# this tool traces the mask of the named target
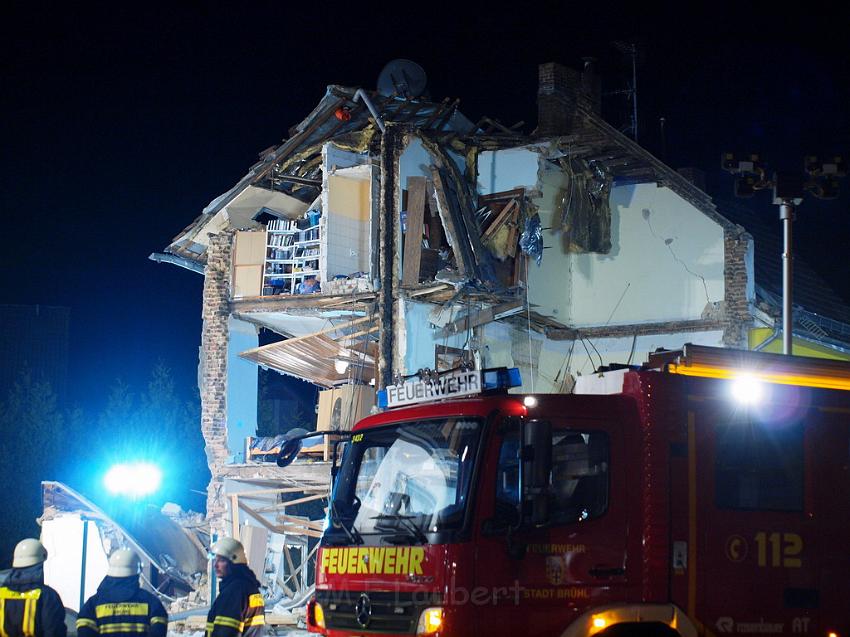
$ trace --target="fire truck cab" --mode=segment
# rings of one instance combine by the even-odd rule
[[[685,345],[682,351],[655,354],[644,366],[609,369],[579,380],[573,395],[511,395],[503,388],[516,383],[510,370],[464,371],[386,389],[387,410],[356,424],[335,474],[326,530],[317,556],[315,597],[308,606],[308,629],[329,637],[364,635],[526,635],[530,637],[650,635],[682,637],[740,635],[850,637],[850,380],[850,365],[834,362]]]

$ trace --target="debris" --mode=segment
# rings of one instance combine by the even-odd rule
[[[520,247],[524,253],[534,258],[539,267],[542,261],[543,242],[542,235],[542,229],[539,215],[535,215],[527,219],[525,225],[525,229],[520,239]]]

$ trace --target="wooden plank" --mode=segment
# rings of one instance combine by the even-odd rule
[[[483,240],[487,240],[495,234],[498,230],[518,209],[518,203],[516,199],[509,202],[488,226],[482,237]]]
[[[292,506],[319,499],[326,497],[326,495],[322,494],[312,495],[299,498],[289,501],[279,503],[279,507],[285,507]]]
[[[478,197],[479,203],[483,203],[512,199],[523,196],[525,192],[524,187],[511,190],[494,193],[487,195],[482,195]]]
[[[294,580],[295,585],[297,591],[300,591],[300,583],[294,575],[295,567],[290,555],[289,547],[284,544],[283,548],[283,552],[285,556],[287,564],[289,567],[290,571],[287,579],[291,582]]]
[[[295,525],[303,526],[306,528],[318,530],[323,530],[324,522],[322,521],[310,521],[298,516],[292,516],[284,514],[279,514],[277,517],[278,521]]]
[[[515,258],[517,253],[519,228],[519,220],[520,210],[517,208],[512,218],[508,223],[510,223],[510,230],[507,245],[507,252],[510,257]]]
[[[407,230],[405,234],[403,259],[402,264],[402,287],[408,287],[418,285],[424,224],[424,214],[427,183],[425,177],[416,176],[408,178]]]
[[[438,212],[438,206],[433,186],[428,191],[428,201],[430,218],[429,231],[429,248],[438,250],[442,244],[442,224]]]
[[[259,490],[238,492],[230,494],[232,496],[236,496],[254,498],[264,497],[276,494],[289,493],[303,492],[307,493],[312,491],[319,493],[318,489],[315,487],[286,487],[284,488],[264,488]]]
[[[328,334],[348,328],[365,322],[374,320],[374,317],[366,316],[309,334],[298,337],[290,338],[280,342],[286,344],[287,349],[293,344],[312,339],[317,336]],[[249,354],[260,352],[271,347],[268,344],[240,352],[239,356],[244,357]],[[276,345],[279,343],[273,343],[270,345]]]
[[[461,332],[493,321],[497,315],[510,311],[523,306],[523,301],[517,300],[501,304],[497,306],[487,308],[478,312],[473,316],[469,314],[450,323],[444,326],[440,334],[442,336],[447,336]]]
[[[282,527],[272,524],[257,512],[257,511],[240,501],[237,505],[263,526],[273,533],[285,533],[286,531]]]
[[[240,538],[239,529],[239,500],[237,495],[231,495],[231,537],[238,539]]]
[[[466,276],[469,264],[465,263],[465,252],[464,247],[461,243],[464,239],[459,234],[454,222],[452,213],[443,184],[441,175],[439,170],[436,166],[432,166],[431,169],[433,180],[435,195],[437,201],[440,218],[449,243],[452,248],[454,254],[456,267],[461,277]]]

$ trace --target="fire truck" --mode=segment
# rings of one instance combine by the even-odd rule
[[[680,351],[655,353],[642,367],[611,367],[579,379],[572,394],[531,395],[506,392],[518,383],[516,370],[459,371],[387,388],[379,398],[388,409],[361,420],[349,434],[334,480],[327,521],[317,559],[315,596],[308,606],[308,630],[332,637],[358,635],[614,636],[721,637],[732,635],[850,637],[850,390],[850,365],[839,362],[688,345]]]

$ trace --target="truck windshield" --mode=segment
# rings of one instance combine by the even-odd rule
[[[462,523],[476,454],[483,426],[480,420],[462,417],[401,423],[366,431],[354,435],[344,454],[333,496],[329,536],[342,535],[359,542],[361,536],[379,535],[383,541],[394,543],[412,543],[427,542],[427,534],[459,527]]]

